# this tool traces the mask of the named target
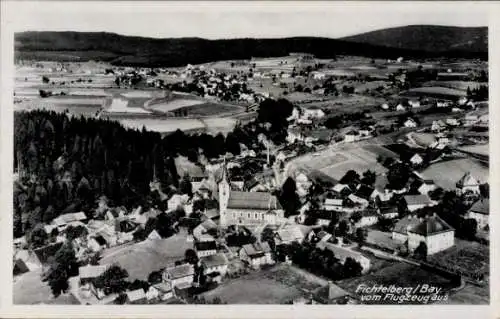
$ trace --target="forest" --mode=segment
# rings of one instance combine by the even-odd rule
[[[257,120],[244,126],[239,125],[225,137],[221,134],[214,136],[206,134],[198,134],[188,135],[179,130],[163,138],[159,133],[142,130],[126,129],[117,122],[80,117],[69,118],[64,114],[46,111],[16,112],[14,116],[14,171],[18,173],[14,185],[14,237],[26,235],[38,225],[49,223],[61,214],[84,211],[88,218],[103,218],[96,209],[98,201],[104,196],[109,202],[109,206],[123,206],[128,209],[139,206],[150,207],[154,199],[151,193],[149,184],[154,178],[160,182],[162,191],[170,195],[178,191],[183,176],[178,176],[173,158],[179,155],[187,156],[193,162],[200,163],[201,159],[213,159],[227,153],[239,154],[242,144],[250,146],[258,143],[257,137],[261,132],[277,143],[282,142],[286,136],[285,119],[292,111],[292,104],[285,100],[270,100],[262,102],[265,108],[259,108]]]

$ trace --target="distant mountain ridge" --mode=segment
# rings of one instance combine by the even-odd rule
[[[376,31],[346,38],[336,39],[313,37],[300,37],[269,39],[255,39],[251,38],[210,40],[199,38],[170,38],[162,39],[128,36],[104,32],[38,32],[30,31],[15,34],[15,58],[66,61],[80,61],[95,60],[108,61],[116,65],[167,66],[177,66],[223,60],[249,59],[254,56],[265,57],[274,57],[287,55],[291,52],[309,52],[321,58],[332,58],[338,55],[353,55],[373,57],[394,58],[401,56],[417,58],[438,57],[476,58],[487,59],[487,28],[478,28],[465,33],[460,32],[453,27],[446,27],[426,26],[416,29],[417,25]],[[425,29],[429,32],[426,37]],[[485,45],[479,46],[483,41]]]
[[[430,52],[465,51],[469,52],[488,53],[488,27],[459,27],[428,25],[411,25],[409,26],[399,27],[377,30],[352,36],[340,38],[343,40],[356,43],[373,44],[400,49],[415,50],[421,50]]]

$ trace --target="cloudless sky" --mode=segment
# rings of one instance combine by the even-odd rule
[[[166,2],[123,2],[113,1],[107,2],[77,1],[63,2],[48,1],[30,2],[24,1],[16,3],[8,1],[6,18],[16,31],[103,31],[129,35],[152,37],[198,37],[211,39],[225,38],[257,37],[263,38],[297,36],[319,36],[335,38],[390,27],[417,24],[426,24],[460,26],[488,26],[488,7],[484,3],[448,2],[362,2],[327,3],[287,2],[196,2],[188,1],[184,3]]]

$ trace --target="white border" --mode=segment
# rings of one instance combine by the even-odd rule
[[[1,242],[0,253],[3,257],[0,269],[0,278],[2,293],[0,297],[0,316],[16,318],[34,317],[41,318],[100,318],[104,317],[119,318],[248,318],[299,318],[306,317],[329,318],[425,318],[449,316],[456,318],[488,318],[498,316],[499,295],[497,292],[500,273],[496,268],[500,252],[496,244],[498,219],[495,212],[500,206],[500,197],[496,197],[499,172],[497,156],[500,151],[492,146],[498,144],[495,121],[500,115],[497,106],[500,79],[498,58],[500,54],[499,42],[500,22],[498,12],[498,3],[446,2],[350,2],[346,3],[318,2],[313,3],[297,2],[239,2],[206,2],[188,3],[169,2],[168,5],[176,9],[203,10],[228,10],[238,7],[253,10],[281,11],[291,7],[307,10],[330,9],[343,10],[341,8],[369,6],[375,11],[390,9],[395,12],[401,9],[411,7],[412,11],[427,11],[442,7],[452,11],[454,7],[473,8],[484,7],[489,13],[490,83],[490,118],[491,128],[490,154],[491,220],[491,301],[490,306],[450,306],[446,305],[418,306],[252,306],[225,305],[221,306],[187,306],[181,305],[159,306],[26,306],[12,305],[12,244],[12,191],[12,146],[13,118],[12,113],[13,61],[13,35],[16,12],[27,10],[33,5],[25,1],[19,2],[1,1],[1,89],[0,126],[1,130],[0,149],[2,164],[0,168],[0,201],[3,205],[0,215],[1,229]],[[98,5],[87,1],[71,3],[74,9],[87,11],[111,9],[141,11],[145,8],[165,5],[166,3],[109,2]],[[57,3],[44,1],[33,7],[40,8],[40,4],[47,10],[53,10]]]

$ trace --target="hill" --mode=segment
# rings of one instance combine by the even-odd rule
[[[458,27],[446,26],[424,25],[412,25],[410,26],[398,27],[379,30],[342,38],[342,40],[358,43],[379,45],[394,48],[412,50],[421,50],[429,52],[446,52],[451,53],[466,52],[479,54],[488,52],[488,27]]]
[[[159,39],[118,35],[113,33],[97,32],[29,32],[15,33],[15,58],[42,60],[71,61],[82,61],[95,60],[108,61],[116,65],[157,66],[181,66],[189,63],[194,64],[223,60],[249,59],[253,57],[274,57],[287,55],[291,52],[309,52],[320,58],[332,58],[338,55],[351,55],[388,58],[396,58],[400,56],[418,58],[444,56],[451,57],[471,57],[488,58],[484,52],[473,52],[461,50],[455,50],[451,52],[402,48],[393,48],[370,43],[359,43],[338,39],[311,37],[303,37],[268,39],[232,39],[210,40],[198,38],[177,38]]]

